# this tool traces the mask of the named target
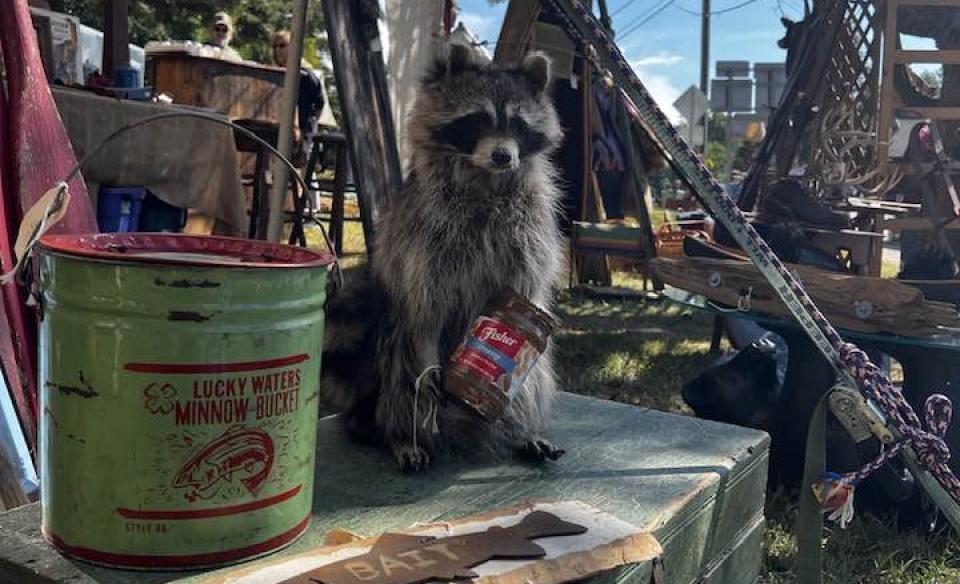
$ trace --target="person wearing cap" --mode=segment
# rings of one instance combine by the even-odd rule
[[[225,12],[217,12],[214,17],[212,29],[210,45],[216,48],[220,58],[233,61],[241,61],[242,59],[235,49],[229,46],[231,40],[233,35],[234,29],[231,17]]]

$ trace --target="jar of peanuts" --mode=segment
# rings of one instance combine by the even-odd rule
[[[500,417],[513,397],[520,391],[528,374],[546,348],[549,337],[558,325],[552,316],[512,290],[508,290],[492,302],[482,315],[475,320],[464,340],[453,353],[446,369],[446,387],[448,392],[470,410],[491,423]]]

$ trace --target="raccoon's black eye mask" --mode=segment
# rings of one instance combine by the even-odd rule
[[[547,137],[542,133],[536,131],[529,126],[526,121],[519,117],[514,117],[510,119],[509,126],[511,134],[517,142],[521,158],[540,151],[546,147],[547,143]]]
[[[493,128],[494,124],[492,117],[487,112],[475,112],[456,119],[440,127],[434,131],[435,139],[439,142],[450,146],[463,153],[472,153],[480,139]]]
[[[434,130],[434,139],[439,143],[450,147],[460,152],[467,154],[473,153],[479,140],[490,133],[496,125],[491,115],[485,112],[474,112],[458,118]],[[516,140],[521,158],[542,151],[547,145],[547,136],[533,129],[525,120],[518,116],[512,116],[506,126],[510,135]]]

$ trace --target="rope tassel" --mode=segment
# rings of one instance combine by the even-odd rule
[[[845,529],[852,519],[854,514],[854,494],[856,483],[850,477],[831,472],[824,475],[811,486],[813,493],[823,513],[828,514],[828,519],[839,522],[841,528]]]
[[[833,521],[839,521],[841,528],[845,528],[854,515],[853,499],[856,486],[895,457],[906,445],[912,445],[923,464],[936,474],[938,469],[946,468],[945,476],[955,478],[946,466],[951,454],[944,440],[952,418],[952,402],[943,394],[933,394],[924,402],[924,424],[929,431],[919,430],[919,420],[916,426],[907,426],[911,430],[904,434],[904,438],[885,450],[875,459],[856,472],[842,474],[827,472],[810,487],[822,511]],[[876,392],[879,401],[903,398],[896,386],[888,381],[887,385],[871,386],[867,393]]]

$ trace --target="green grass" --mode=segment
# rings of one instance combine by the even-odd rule
[[[561,377],[565,390],[686,415],[692,414],[680,397],[681,385],[713,360],[708,354],[712,319],[702,312],[691,312],[664,301],[630,300],[601,300],[573,292],[563,296],[559,309],[564,324],[557,336]],[[832,584],[950,584],[960,582],[960,538],[946,533],[930,535],[908,530],[898,531],[892,521],[859,513],[846,531],[831,525],[825,533],[825,581]],[[797,581],[793,572],[797,543],[793,535],[797,515],[796,493],[778,490],[768,494],[766,513],[768,518],[762,584],[786,584]],[[636,285],[637,278],[628,274],[617,274],[614,282],[619,285]]]
[[[892,261],[883,261],[881,265],[881,278],[888,279],[895,279],[899,271],[899,263]]]
[[[664,222],[675,220],[676,214],[674,211],[658,207],[654,207],[651,212],[650,218],[651,220],[651,226],[655,232]]]

